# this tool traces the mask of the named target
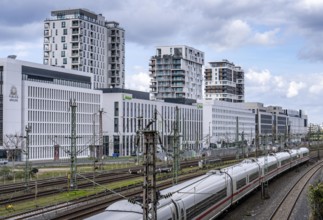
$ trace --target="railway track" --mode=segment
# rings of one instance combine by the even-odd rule
[[[25,194],[7,199],[9,198],[3,199],[0,196],[0,205],[13,204],[20,201],[27,201],[35,198],[35,194],[33,193],[28,193],[30,194]],[[42,196],[47,196],[57,194],[57,193],[67,191],[66,182],[67,181],[61,178],[58,181],[59,182],[63,181],[63,182],[66,188],[62,189],[62,188],[57,187],[57,181],[55,183],[55,181],[45,180],[45,182],[51,182],[53,183],[48,185],[56,185],[56,189],[52,189],[43,191],[44,192],[38,191],[37,199],[38,198]],[[105,174],[110,178],[104,177],[103,176],[101,181],[96,176],[95,181],[101,183],[99,184],[110,183],[112,182],[111,175],[112,173],[110,172]],[[196,160],[192,161],[187,161],[183,162],[181,166],[182,168],[189,167],[197,166],[199,160]],[[123,169],[123,173],[126,170],[128,174],[123,177],[115,178],[114,180],[115,182],[119,181],[138,177],[138,174],[137,176],[131,175],[129,175],[128,171],[130,170],[127,168],[128,169]],[[98,209],[101,211],[105,209],[107,205],[106,201],[101,207],[99,203],[95,204],[93,209]],[[96,198],[97,196],[102,197],[102,194],[107,195],[107,194],[108,193],[104,192],[93,196],[89,196],[84,200],[92,200]],[[85,188],[93,186],[93,183],[89,182],[83,184],[79,184],[79,188]],[[140,188],[138,192],[135,193],[137,194],[143,190],[140,183]],[[59,204],[54,207],[55,210],[58,206],[64,206],[63,204]],[[92,173],[90,173],[88,177],[90,177],[87,179],[92,179]],[[222,165],[224,163],[232,163],[232,161],[227,162],[221,161]],[[50,207],[41,208],[43,209],[50,210]],[[117,173],[114,169],[114,174],[118,173],[122,170],[117,171]],[[20,219],[27,219],[24,217]],[[233,159],[231,158],[227,158],[231,160]],[[74,203],[74,201],[73,201],[69,203]],[[139,170],[138,166],[136,169]],[[82,213],[81,209],[79,212]],[[111,201],[114,202],[115,200]]]
[[[301,194],[304,190],[306,188],[307,184],[310,180],[316,173],[318,171],[323,167],[323,161],[321,162],[320,162],[316,165],[312,167],[309,171],[302,176],[286,194],[272,214],[269,219],[274,220],[286,219],[290,219],[291,215],[296,204]]]
[[[22,184],[5,185],[0,188],[0,205],[4,205],[9,204],[30,200],[35,198],[35,194],[34,190],[35,186],[35,180],[30,183],[30,192],[24,192],[25,186]],[[38,182],[37,185],[38,191],[37,196],[38,198],[55,194],[68,191],[67,181],[66,177],[59,177],[59,178],[43,180]],[[130,179],[137,178],[138,175],[129,174],[129,168],[121,169],[115,170],[108,172],[95,175],[95,182],[102,185],[103,184],[111,183]],[[87,188],[93,186],[93,183],[87,181],[83,178],[78,178],[79,183],[77,188],[82,189]],[[181,168],[185,168],[190,167],[197,166],[199,160],[195,160],[191,161],[182,162]],[[88,179],[93,179],[93,173],[88,173],[83,176]],[[130,169],[135,173],[143,167],[134,167]]]
[[[116,194],[109,192],[103,192],[95,196],[81,199],[74,202],[59,204],[58,206],[42,208],[34,211],[18,215],[9,216],[8,219],[12,220],[23,219],[57,219],[82,219],[101,212],[110,204],[121,199],[122,197]],[[117,192],[128,198],[138,195],[142,194],[142,188],[141,184],[125,189],[116,190]],[[185,176],[180,177],[179,182],[182,182],[196,177],[204,174],[193,173]],[[163,189],[168,187],[172,185],[172,180],[167,180],[158,184],[158,189]]]

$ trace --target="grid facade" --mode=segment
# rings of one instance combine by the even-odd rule
[[[124,88],[125,80],[124,76],[125,68],[125,40],[124,31],[117,22],[106,21],[104,16],[82,9],[73,9],[71,10],[52,11],[52,18],[44,21],[44,59],[43,63],[47,65],[57,66],[80,71],[92,73],[94,77],[93,83],[95,88],[108,88],[113,87]]]
[[[205,82],[205,98],[208,100],[216,99],[221,101],[234,102],[244,102],[244,71],[238,66],[236,66],[232,63],[226,60],[216,62],[210,62],[209,67],[205,68],[204,76]]]
[[[162,47],[157,47],[157,54],[150,59],[150,74],[151,80],[150,91],[153,99],[178,98],[182,98],[200,100],[202,99],[202,82],[203,78],[202,73],[202,66],[204,63],[204,53],[191,47],[183,46],[166,46]]]

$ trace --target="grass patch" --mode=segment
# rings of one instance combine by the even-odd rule
[[[60,204],[60,203],[69,202],[73,200],[82,198],[97,194],[107,189],[113,190],[123,187],[135,184],[142,182],[142,178],[139,177],[135,179],[122,181],[110,184],[106,184],[101,186],[97,186],[94,188],[90,188],[77,190],[68,192],[64,192],[53,195],[47,197],[43,197],[32,200],[26,202],[22,202],[13,204],[13,209],[8,209],[4,206],[0,207],[0,217],[6,217],[11,215],[20,213],[47,206],[52,206]]]

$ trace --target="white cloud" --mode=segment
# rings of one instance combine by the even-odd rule
[[[309,92],[314,95],[321,95],[323,91],[323,78],[322,76],[318,76],[314,82],[313,80],[313,86],[312,84],[309,88]]]
[[[284,78],[281,76],[274,76],[273,78],[275,85],[279,88],[284,88],[285,84]]]
[[[126,82],[126,86],[124,86],[128,89],[130,89],[142,91],[149,92],[150,78],[148,73],[143,72],[139,72],[134,74],[128,75],[127,74]]]
[[[274,28],[276,29],[268,31],[261,33],[255,33],[253,40],[254,43],[262,45],[268,45],[275,44],[277,40],[276,37],[277,33],[279,33],[280,29],[278,28]]]
[[[260,70],[249,69],[245,75],[246,93],[248,92],[258,94],[254,96],[256,96],[267,93],[266,96],[272,96],[273,98],[278,96],[288,98],[293,98],[297,96],[302,96],[308,92],[307,88],[307,84],[312,84],[314,83],[309,76],[299,75],[294,75],[293,80],[287,77],[282,76],[278,75],[274,75],[267,69],[258,71]],[[312,88],[313,93],[317,91],[318,87],[323,90],[323,80],[321,84],[317,85]],[[300,90],[304,90],[302,94],[300,94]]]
[[[259,84],[263,86],[267,85],[271,78],[271,74],[270,74],[269,70],[264,70],[258,71],[251,69],[249,69],[245,77],[253,84],[259,85]]]
[[[299,90],[303,89],[304,87],[305,89],[306,84],[302,82],[298,82],[292,81],[289,83],[289,85],[286,97],[291,98],[297,96],[299,94]]]
[[[225,50],[230,48],[234,48],[246,43],[248,40],[251,34],[251,29],[249,25],[245,22],[241,20],[232,20],[225,24],[222,24],[222,26],[219,31],[215,31],[215,36],[217,36],[217,39],[215,39],[215,45],[217,50],[220,51]]]

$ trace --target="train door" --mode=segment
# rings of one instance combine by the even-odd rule
[[[179,209],[177,204],[173,199],[172,202],[173,206],[171,207],[173,219],[175,220],[179,219]]]
[[[186,213],[185,206],[183,200],[179,199],[180,200],[176,200],[178,212],[178,220],[186,220]]]

